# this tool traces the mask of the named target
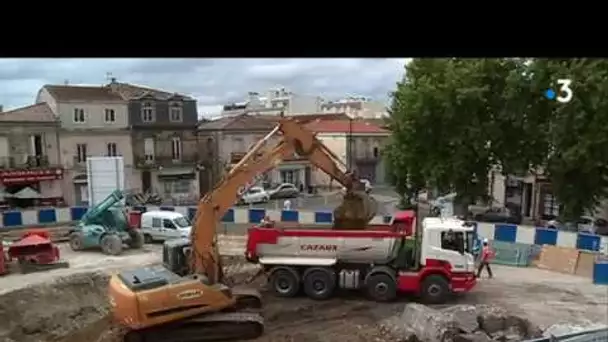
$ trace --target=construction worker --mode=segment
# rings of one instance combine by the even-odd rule
[[[260,227],[267,228],[272,228],[274,224],[274,222],[270,219],[268,215],[267,215],[263,217],[260,223]]]
[[[476,278],[480,278],[484,266],[487,270],[489,278],[493,278],[493,274],[490,265],[490,261],[494,256],[494,252],[490,247],[488,243],[488,239],[484,238],[483,242],[483,246],[481,252],[481,259],[478,268]]]

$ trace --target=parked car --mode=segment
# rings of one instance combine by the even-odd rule
[[[241,196],[239,203],[244,204],[264,203],[270,201],[270,194],[265,190],[261,187],[257,186],[254,186]]]
[[[299,196],[300,192],[298,188],[293,184],[289,183],[283,183],[273,189],[267,191],[270,196],[270,199],[293,198]]]
[[[505,207],[492,207],[481,213],[475,214],[473,217],[475,221],[492,223],[496,223],[521,224],[522,220],[521,215],[517,212]]]
[[[602,218],[595,218],[591,216],[582,216],[575,222],[561,222],[558,220],[551,220],[547,222],[546,227],[548,228],[562,230],[567,231],[580,232],[593,233],[601,235],[608,235],[608,221]]]

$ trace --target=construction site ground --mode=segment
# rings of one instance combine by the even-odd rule
[[[81,283],[76,291],[68,284],[53,292],[54,298],[42,298],[40,292],[19,290],[25,287],[35,288],[66,276],[95,271],[106,272],[160,262],[161,245],[146,245],[142,251],[127,250],[123,255],[115,257],[106,256],[97,251],[83,252],[72,252],[66,244],[60,244],[63,255],[71,264],[71,268],[22,275],[16,274],[0,277],[0,302],[7,304],[0,307],[0,340],[5,341],[119,341],[120,336],[103,315],[108,312],[95,307],[106,307],[103,287],[96,282],[86,283],[95,294],[88,293]],[[593,285],[590,279],[531,268],[516,268],[501,266],[493,266],[495,279],[482,278],[473,292],[458,297],[444,307],[455,304],[489,304],[502,305],[516,314],[522,315],[543,328],[557,323],[584,324],[589,322],[608,323],[608,287]],[[290,299],[279,299],[265,293],[265,305],[266,333],[256,341],[394,341],[393,337],[387,336],[382,326],[385,320],[401,312],[405,303],[413,298],[403,298],[397,303],[381,304],[368,301],[357,293],[344,293],[331,300],[319,302],[302,297]],[[242,254],[242,237],[220,239],[220,253],[236,255]],[[232,273],[254,273],[256,267],[237,257],[231,259]],[[52,318],[53,323],[41,323],[46,327],[41,332],[39,327],[28,327],[30,319],[41,320]],[[61,327],[61,317],[66,315],[69,320],[83,320],[82,324],[72,323],[67,328]],[[76,328],[87,331],[72,336],[66,331]],[[260,279],[252,284],[264,291],[264,281]],[[14,332],[17,326],[23,326],[18,333]],[[92,319],[86,316],[94,314],[98,315]],[[29,295],[36,298],[21,298]],[[50,335],[43,335],[47,329]]]

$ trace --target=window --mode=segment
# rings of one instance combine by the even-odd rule
[[[233,151],[238,153],[245,152],[245,143],[243,138],[241,137],[233,137],[232,139]]]
[[[179,102],[171,102],[169,108],[170,106],[170,114],[169,112],[170,117],[170,121],[175,122],[181,122],[182,120],[182,104]]]
[[[108,143],[107,146],[107,156],[117,156],[117,148],[116,143]]]
[[[172,221],[168,219],[163,219],[163,228],[170,229],[176,229],[176,228]]]
[[[87,145],[85,144],[77,144],[76,147],[77,151],[76,160],[78,163],[82,163],[86,161],[87,151]]]
[[[374,158],[378,158],[379,156],[379,148],[377,147],[373,147],[373,156]]]
[[[81,123],[85,122],[85,116],[84,109],[80,108],[75,108],[74,111],[73,121],[76,123]]]
[[[443,249],[455,251],[463,251],[465,250],[464,246],[465,242],[463,232],[458,232],[449,231],[441,233],[441,248]]]
[[[181,141],[179,137],[173,137],[172,140],[172,159],[175,161],[181,160],[181,154],[182,150]]]
[[[151,122],[155,121],[155,117],[154,106],[152,102],[144,102],[142,105],[141,116],[142,114],[142,122]]]
[[[172,194],[189,194],[191,191],[191,187],[192,183],[190,180],[178,179],[180,180],[176,180],[166,181],[164,183],[164,189],[165,194],[169,195]]]
[[[154,144],[154,139],[152,138],[145,138],[144,141],[144,153],[145,161],[154,161],[155,157]]]
[[[153,218],[152,221],[152,227],[155,228],[160,228],[161,226],[161,219],[157,218]]]
[[[115,122],[115,113],[114,109],[105,109],[105,122],[108,123]]]

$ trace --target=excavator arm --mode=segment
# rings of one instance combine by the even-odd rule
[[[309,160],[313,165],[322,170],[345,187],[347,191],[345,198],[361,196],[362,185],[355,174],[347,171],[345,167],[338,157],[316,138],[315,134],[306,129],[299,123],[292,119],[282,119],[277,126],[248,152],[238,164],[234,166],[217,186],[199,201],[195,221],[191,234],[192,250],[191,257],[191,273],[205,274],[212,283],[220,282],[223,277],[216,241],[216,225],[237,200],[239,195],[239,189],[256,177],[274,168],[282,161],[296,154]],[[279,134],[283,138],[273,147],[269,149],[265,147],[271,139]],[[366,213],[367,223],[375,213]],[[361,211],[361,207],[355,210]]]

